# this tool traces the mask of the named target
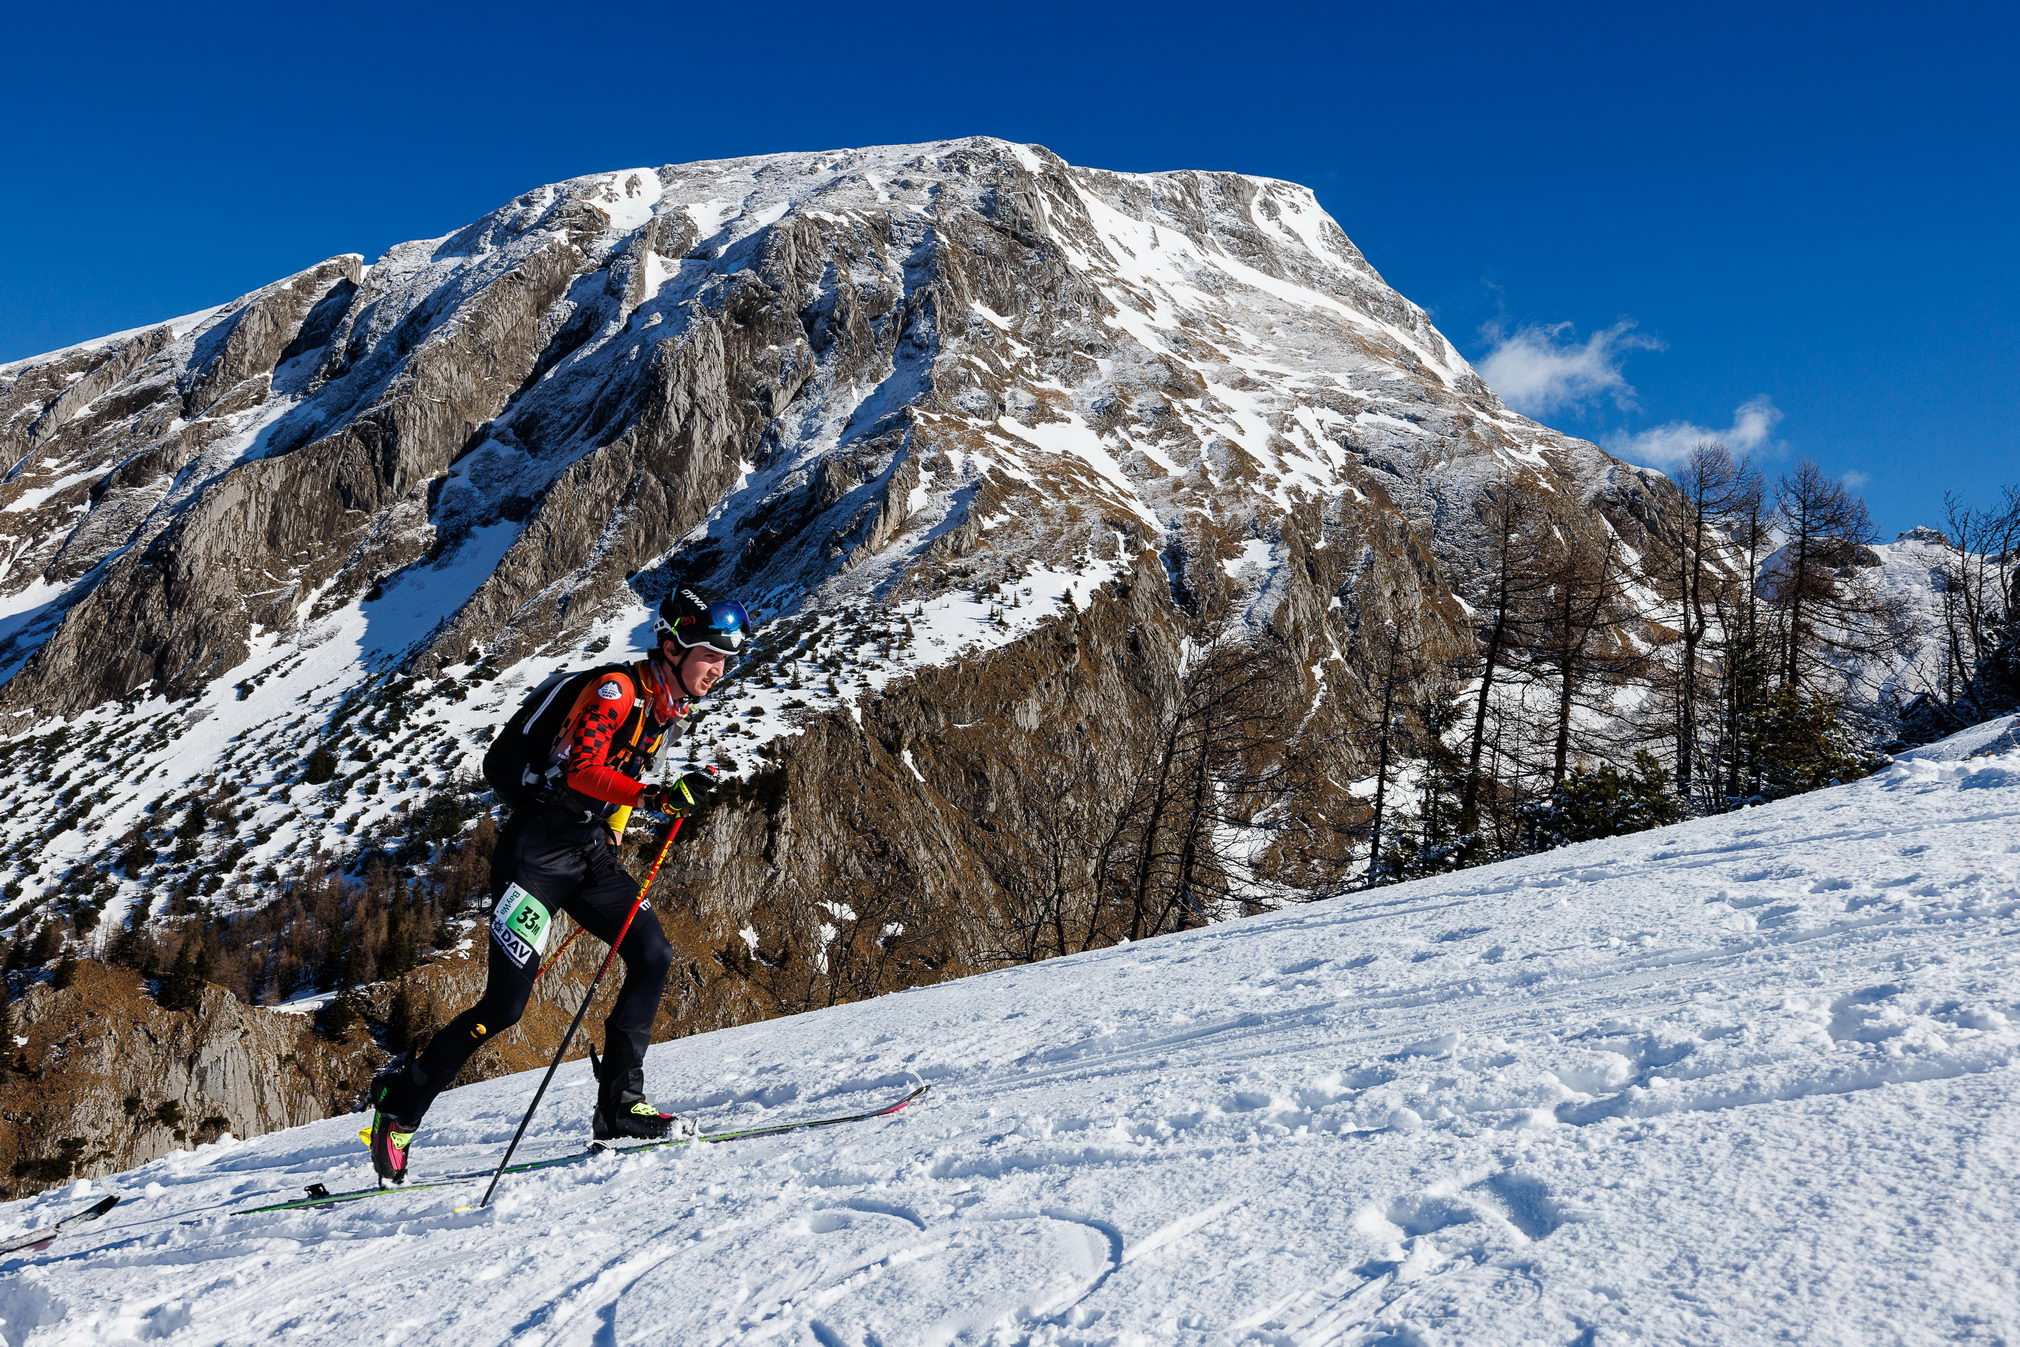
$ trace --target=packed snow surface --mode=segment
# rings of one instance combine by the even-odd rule
[[[900,1095],[916,1073],[935,1087],[910,1113],[829,1131],[613,1158],[508,1179],[488,1211],[470,1188],[406,1192],[321,1211],[230,1217],[225,1212],[316,1183],[368,1184],[356,1116],[170,1156],[112,1181],[87,1182],[0,1210],[0,1229],[30,1228],[112,1190],[130,1200],[85,1233],[0,1266],[6,1342],[265,1342],[1298,1344],[1989,1343],[2020,1340],[2020,829],[2020,753],[2008,722],[1903,760],[1873,779],[1782,803],[1179,935],[658,1046],[650,1067],[658,1098],[717,1130],[867,1107]],[[498,1155],[534,1082],[518,1075],[445,1095],[415,1155],[422,1173],[476,1168]],[[521,1153],[564,1154],[581,1145],[591,1086],[579,1063],[565,1069]]]

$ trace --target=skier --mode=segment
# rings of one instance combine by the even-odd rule
[[[380,1178],[403,1183],[411,1141],[431,1104],[486,1039],[515,1025],[528,1002],[555,911],[567,912],[585,931],[607,942],[614,939],[640,890],[615,857],[625,823],[632,809],[685,818],[714,792],[713,768],[687,772],[669,786],[642,784],[669,727],[717,682],[751,629],[747,612],[739,602],[710,602],[689,588],[678,588],[659,604],[655,650],[646,659],[548,679],[499,735],[484,769],[512,805],[494,854],[487,985],[479,1002],[447,1024],[418,1056],[374,1081],[369,1147]],[[620,947],[625,975],[608,1019],[592,1123],[594,1138],[662,1139],[687,1123],[645,1101],[642,1063],[652,1022],[671,963],[672,948],[649,904],[640,909]]]

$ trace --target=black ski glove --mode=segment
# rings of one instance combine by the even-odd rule
[[[675,818],[686,818],[698,811],[717,791],[719,784],[715,767],[711,765],[701,770],[685,773],[668,786],[649,785],[644,788],[637,808]]]

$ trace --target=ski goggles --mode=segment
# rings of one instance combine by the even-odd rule
[[[684,648],[705,647],[727,655],[737,654],[745,641],[752,624],[749,614],[741,603],[734,601],[712,603],[700,620],[700,630],[688,625],[697,619],[685,618],[672,630],[673,639]]]

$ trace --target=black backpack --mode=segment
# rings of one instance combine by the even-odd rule
[[[582,688],[595,679],[614,673],[635,677],[630,664],[611,664],[584,671],[558,671],[537,685],[495,735],[483,761],[483,776],[502,802],[517,806],[554,798],[559,788],[561,766],[553,761],[553,749],[567,716]]]

